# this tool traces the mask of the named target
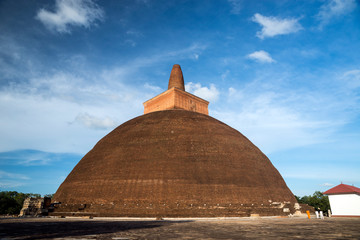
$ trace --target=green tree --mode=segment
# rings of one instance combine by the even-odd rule
[[[19,210],[19,205],[17,201],[13,198],[14,192],[0,192],[0,214],[15,214],[19,211],[20,213],[21,207]]]
[[[33,197],[37,198],[42,196],[40,194],[26,193],[19,193],[15,191],[1,191],[0,194],[0,214],[19,214],[21,209],[23,205],[24,200],[29,197]]]
[[[313,207],[317,210],[321,210],[325,212],[329,209],[330,209],[330,205],[329,201],[328,196],[327,196],[323,194],[319,191],[315,191],[313,195],[310,195],[301,197],[295,196],[295,197],[299,203],[304,203],[309,205]]]

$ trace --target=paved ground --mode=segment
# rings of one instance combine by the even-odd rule
[[[360,218],[325,218],[324,220],[300,218],[257,218],[255,219],[247,218],[188,220],[169,220],[159,221],[143,219],[81,219],[59,218],[28,218],[0,219],[0,239],[112,239],[116,240],[135,239],[360,239]]]

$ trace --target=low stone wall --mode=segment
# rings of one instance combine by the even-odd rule
[[[45,198],[26,198],[23,204],[23,206],[20,212],[19,216],[42,216],[47,215],[51,202],[51,198],[43,197]]]
[[[235,204],[199,205],[191,204],[187,205],[175,204],[160,204],[156,205],[152,204],[131,204],[54,204],[54,211],[49,213],[49,215],[56,216],[82,216],[105,217],[248,217],[257,213],[260,216],[286,216],[290,214],[294,214],[296,210],[293,203],[272,203],[267,205],[263,204]]]

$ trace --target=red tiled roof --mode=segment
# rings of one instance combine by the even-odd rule
[[[323,194],[331,195],[332,194],[337,194],[352,193],[356,193],[360,194],[360,188],[358,188],[354,186],[344,184],[340,184],[324,192]]]

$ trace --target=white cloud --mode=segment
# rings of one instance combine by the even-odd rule
[[[131,39],[126,39],[124,42],[124,43],[133,47],[136,47],[137,43],[137,42]]]
[[[0,188],[3,189],[10,189],[12,191],[14,188],[19,187],[25,185],[23,184],[25,183],[14,180],[11,181],[7,180],[0,180]]]
[[[184,59],[194,59],[195,55],[201,56],[200,55],[207,47],[207,45],[203,43],[194,43],[187,47],[174,50],[161,52],[158,54],[152,55],[145,57],[141,57],[137,58],[132,61],[121,67],[115,67],[111,69],[103,71],[102,77],[108,78],[109,77],[113,78],[116,77],[123,77],[127,74],[139,74],[138,69],[144,67],[148,67],[157,63],[169,61],[173,62],[174,60],[178,61]]]
[[[237,92],[237,90],[235,88],[231,87],[228,89],[228,93],[230,97],[236,94]]]
[[[27,46],[15,39],[10,35],[4,34],[0,34],[0,76],[4,79],[15,79],[19,78],[26,79],[28,76],[27,71],[35,71],[37,68],[39,63],[38,59],[29,60],[29,56],[34,53],[41,55],[37,51],[32,48]]]
[[[210,88],[204,86],[203,88],[200,83],[194,83],[190,82],[185,85],[185,87],[186,91],[191,93],[199,97],[211,102],[211,101],[215,101],[217,100],[219,96],[219,92],[215,86],[214,84],[210,84]]]
[[[0,169],[0,179],[6,178],[9,179],[14,179],[27,180],[30,178],[22,174],[13,173],[2,171]]]
[[[199,53],[206,48],[201,44],[194,44],[187,47],[178,49],[174,51],[166,51],[147,57],[140,57],[126,63],[97,69],[89,68],[85,56],[70,57],[70,61],[63,61],[66,70],[32,71],[23,70],[28,80],[0,85],[0,107],[1,111],[0,118],[0,151],[9,151],[17,149],[35,149],[50,152],[72,152],[81,154],[85,153],[108,132],[110,127],[126,121],[143,113],[143,102],[161,92],[161,88],[144,83],[148,77],[143,70],[155,66],[159,66],[159,62],[174,62],[174,60],[190,59],[193,53]],[[164,86],[162,90],[166,90],[167,83],[171,68],[171,65],[164,74]],[[82,58],[81,66],[72,64]]]
[[[84,125],[87,127],[95,129],[110,129],[115,127],[119,124],[117,122],[112,119],[108,117],[103,118],[90,115],[87,113],[79,113],[81,114],[77,115],[74,121]]]
[[[242,1],[240,0],[228,0],[228,1],[230,4],[232,8],[231,11],[231,13],[235,14],[239,14],[242,8]]]
[[[260,51],[256,51],[252,53],[247,55],[247,58],[263,63],[271,63],[276,61],[270,56],[270,54],[268,52],[261,50]]]
[[[306,118],[302,112],[298,112],[291,108],[295,106],[290,104],[286,98],[281,101],[280,99],[285,97],[275,93],[267,92],[263,92],[258,89],[259,92],[253,91],[247,93],[241,92],[243,96],[240,100],[236,95],[228,98],[232,99],[229,104],[233,104],[232,110],[222,110],[212,111],[215,117],[223,121],[241,132],[257,145],[260,149],[266,153],[270,153],[282,150],[289,149],[296,147],[314,144],[328,140],[328,129],[337,124],[329,121],[316,119]]]
[[[37,166],[50,165],[53,163],[62,161],[72,158],[77,155],[70,154],[52,153],[33,150],[16,150],[14,151],[0,152],[0,162],[5,165],[10,164],[10,165],[27,166]]]
[[[149,83],[145,83],[144,86],[144,87],[153,91],[156,92],[160,93],[162,89],[160,87],[151,85]]]
[[[46,153],[40,152],[36,152],[38,153],[32,153],[25,155],[27,156],[22,156],[21,161],[16,164],[22,165],[29,166],[34,166],[45,165],[49,164],[52,160],[50,156]]]
[[[125,32],[127,33],[125,34],[136,37],[140,37],[144,35],[140,32],[136,30],[129,30]]]
[[[7,151],[17,149],[37,149],[52,152],[68,152],[83,153],[87,151],[102,137],[106,134],[111,126],[116,126],[115,120],[120,123],[142,113],[142,103],[152,91],[122,83],[122,78],[111,76],[101,77],[102,71],[88,74],[76,72],[72,73],[57,72],[52,75],[31,78],[29,82],[17,83],[0,89],[0,108],[2,112],[0,123],[3,127],[0,130],[2,137],[0,141],[0,151]],[[68,124],[74,122],[75,118],[79,124]],[[122,76],[128,76],[125,70]],[[90,113],[83,116],[79,113]]]
[[[320,186],[325,187],[331,187],[335,185],[331,183],[322,183],[324,184],[320,184]]]
[[[140,32],[135,30],[128,30],[127,32],[126,30],[126,35],[130,38],[127,38],[124,42],[124,44],[129,45],[133,47],[136,47],[137,45],[138,44],[136,39],[137,39],[143,36],[144,35]]]
[[[54,12],[44,9],[40,9],[35,17],[39,20],[48,28],[52,30],[56,31],[60,33],[70,33],[70,26],[80,26],[88,28],[92,24],[98,20],[103,20],[104,16],[103,10],[95,3],[91,0],[56,0],[55,8]]]
[[[357,70],[347,71],[343,73],[331,72],[321,78],[316,78],[316,86],[328,86],[324,89],[315,87],[301,88],[295,88],[285,87],[288,82],[297,82],[297,76],[293,75],[286,76],[284,80],[280,78],[284,73],[277,74],[267,69],[266,73],[262,72],[259,77],[241,87],[232,86],[223,94],[227,94],[227,101],[213,105],[211,112],[213,116],[241,132],[263,151],[267,154],[316,144],[329,143],[340,143],[338,134],[340,130],[349,124],[353,124],[358,117],[360,108],[357,88],[351,88],[345,85],[343,76],[354,78],[358,74]],[[314,80],[310,76],[300,75],[308,81]]]
[[[29,180],[30,180],[30,178],[22,174],[8,172],[2,171],[0,169],[0,188],[3,189],[13,189],[17,187],[25,185],[25,182]]]
[[[331,167],[327,167],[325,171],[318,171],[323,167],[316,167],[310,168],[307,166],[302,165],[304,164],[294,166],[293,164],[288,164],[286,168],[288,168],[286,172],[281,175],[285,178],[305,179],[318,180],[321,182],[325,182],[325,181],[342,183],[340,181],[351,182],[358,181],[359,177],[358,168],[347,165],[332,165]],[[330,188],[336,184],[327,186],[324,184],[332,184],[330,183],[326,183],[319,185],[325,188]]]
[[[321,28],[326,25],[334,19],[347,14],[351,12],[355,9],[357,5],[355,0],[330,0],[325,3],[321,8],[317,16],[320,22],[320,28]]]
[[[355,89],[360,87],[360,70],[358,69],[354,69],[356,70],[351,70],[344,73],[342,77],[343,82],[344,80],[345,85],[351,89]]]
[[[289,18],[281,19],[274,17],[270,17],[262,16],[261,14],[257,13],[253,16],[252,21],[253,21],[260,24],[262,26],[262,30],[257,32],[256,36],[262,39],[263,39],[267,37],[273,37],[277,35],[282,35],[287,34],[294,33],[302,29],[303,29],[299,22],[298,24],[299,19]]]

